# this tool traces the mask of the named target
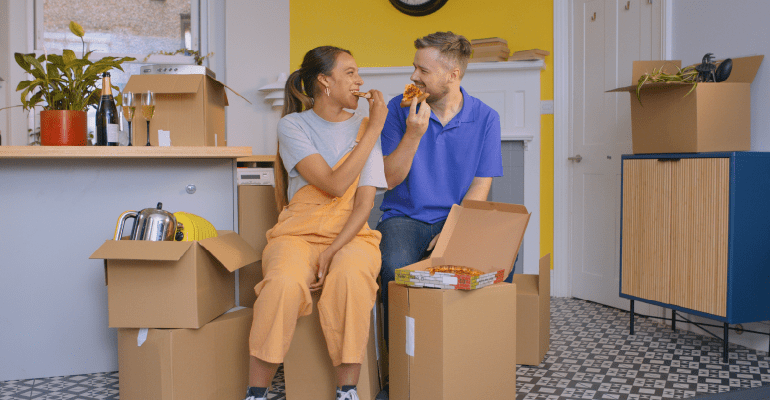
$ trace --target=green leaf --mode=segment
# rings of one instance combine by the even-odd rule
[[[16,61],[19,66],[27,72],[30,72],[31,67],[30,63],[26,60],[25,55],[21,53],[14,53],[14,56]]]
[[[73,21],[70,21],[69,26],[70,31],[77,36],[82,38],[85,34],[83,27],[79,24]]]
[[[32,84],[32,81],[21,81],[17,86],[16,91],[19,91],[28,87]]]
[[[65,49],[64,48],[62,57],[64,65],[67,65],[73,63],[77,58],[73,50]]]

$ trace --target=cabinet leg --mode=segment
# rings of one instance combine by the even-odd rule
[[[724,324],[724,338],[723,357],[724,363],[728,364],[728,347],[729,343],[728,339],[729,331],[729,325],[726,321]]]
[[[634,335],[634,299],[630,300],[630,334],[633,335]]]
[[[676,310],[672,309],[672,313],[671,320],[672,330],[676,331]]]

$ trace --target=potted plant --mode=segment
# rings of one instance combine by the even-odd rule
[[[18,65],[33,77],[33,80],[21,81],[15,90],[21,91],[22,108],[29,110],[44,102],[40,120],[40,144],[45,145],[86,145],[87,107],[97,108],[102,91],[96,85],[102,74],[114,68],[123,71],[121,63],[136,60],[131,57],[106,57],[94,62],[88,59],[92,51],[86,53],[83,37],[86,31],[78,24],[72,20],[69,25],[70,31],[81,39],[83,46],[83,58],[78,58],[72,50],[64,49],[62,55],[46,54],[37,57],[33,54],[14,53],[15,59]],[[111,86],[117,93],[120,89],[115,85]],[[121,96],[117,95],[116,100],[120,103]]]

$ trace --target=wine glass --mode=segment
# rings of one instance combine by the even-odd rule
[[[134,116],[135,112],[136,105],[134,102],[134,96],[132,92],[122,92],[122,107],[123,115],[126,120],[128,124],[128,146],[132,146],[133,141],[132,138],[132,120]]]
[[[150,146],[150,120],[154,117],[155,103],[155,94],[151,91],[147,91],[143,94],[142,101],[142,114],[144,118],[147,122],[147,141],[146,146]]]

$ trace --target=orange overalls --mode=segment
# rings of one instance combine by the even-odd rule
[[[267,234],[268,243],[263,252],[263,280],[255,288],[257,299],[254,305],[254,316],[249,342],[251,355],[269,363],[281,363],[290,346],[298,317],[312,314],[312,302],[309,286],[317,277],[319,254],[330,245],[342,229],[351,214],[358,182],[358,177],[342,197],[336,198],[309,184],[300,188],[279,216],[278,222]],[[381,265],[379,243],[382,235],[365,224],[356,236],[336,253],[330,265],[318,305],[320,321],[330,356],[334,366],[344,363],[361,363],[369,334],[370,318],[378,286],[376,281]],[[335,165],[334,170],[345,161],[349,152]],[[364,129],[365,121],[359,131],[359,139]]]

